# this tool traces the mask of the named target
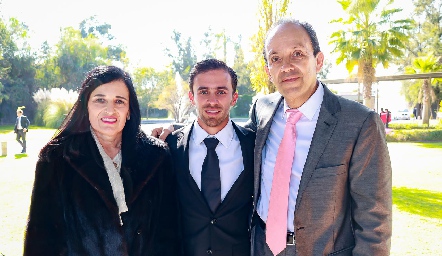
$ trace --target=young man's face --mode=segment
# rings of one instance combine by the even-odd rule
[[[17,110],[17,115],[18,117],[22,116],[22,112],[18,111]]]
[[[189,91],[189,98],[194,106],[196,107],[199,125],[210,134],[215,134],[223,128],[224,128],[229,119],[229,115],[230,107],[235,106],[238,96],[237,92],[233,92],[232,80],[228,72],[222,69],[217,69],[215,70],[211,70],[197,75],[194,80],[193,88],[193,93]]]
[[[313,47],[309,36],[307,32],[302,26],[290,23],[286,23],[278,26],[269,35],[265,44],[265,52],[268,63],[266,70],[271,82],[275,85],[276,89],[283,95],[291,108],[297,108],[303,104],[316,90],[316,75],[322,67],[324,57],[321,51],[314,56],[313,51]]]

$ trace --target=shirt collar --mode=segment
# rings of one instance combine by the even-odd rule
[[[313,118],[316,112],[319,111],[320,107],[322,103],[324,93],[324,89],[322,83],[318,81],[318,87],[311,97],[300,107],[298,109],[303,115],[304,116],[310,120],[313,120]],[[282,114],[284,120],[286,117],[286,112],[289,108],[290,109],[285,99],[284,100],[284,110]]]
[[[193,130],[192,135],[191,135],[194,142],[195,143],[199,145],[199,144],[203,143],[203,140],[208,137],[216,137],[222,145],[224,145],[227,149],[233,140],[234,133],[234,129],[229,117],[229,120],[227,124],[224,128],[214,135],[211,135],[206,132],[199,124],[197,120],[194,121],[194,126]]]

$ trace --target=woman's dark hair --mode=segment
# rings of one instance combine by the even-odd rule
[[[140,129],[141,117],[139,105],[131,77],[128,73],[115,66],[98,66],[87,73],[80,89],[78,98],[73,107],[63,121],[60,127],[50,142],[64,139],[72,135],[84,133],[90,131],[90,125],[87,106],[90,95],[96,88],[104,84],[119,80],[124,82],[129,92],[129,104],[130,120],[126,120],[122,135],[122,149],[123,161],[128,158],[130,154],[125,155],[126,149],[134,149],[137,137],[141,131]]]

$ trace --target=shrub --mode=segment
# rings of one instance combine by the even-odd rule
[[[442,141],[442,129],[434,129],[428,128],[426,129],[409,129],[411,130],[403,129],[395,130],[386,135],[386,138],[387,142],[412,142],[410,141],[416,142],[429,141],[433,142],[438,141]]]
[[[70,110],[78,97],[78,93],[71,90],[67,90],[64,88],[53,88],[49,90],[45,89],[40,89],[33,95],[34,101],[38,104],[36,116],[36,124],[51,128],[58,128],[63,120]]]

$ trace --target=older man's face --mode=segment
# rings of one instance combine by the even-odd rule
[[[270,79],[277,89],[285,98],[291,108],[297,108],[303,104],[316,90],[317,86],[316,81],[316,76],[322,67],[324,57],[321,51],[314,57],[313,48],[310,38],[307,32],[302,26],[290,23],[286,23],[274,28],[267,38],[265,46],[265,51],[268,62],[266,69]]]

